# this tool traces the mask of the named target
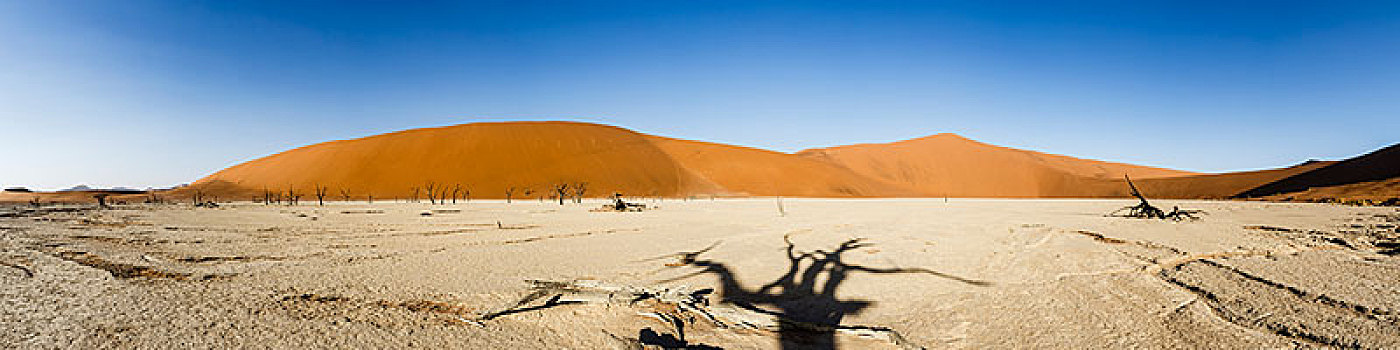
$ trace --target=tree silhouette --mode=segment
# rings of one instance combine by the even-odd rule
[[[582,198],[587,190],[588,182],[578,182],[573,185],[573,197],[575,203],[582,203]]]
[[[106,193],[98,193],[93,195],[93,198],[98,202],[98,207],[102,209],[106,209],[110,208],[106,202],[106,198],[110,195]]]
[[[314,193],[317,199],[319,207],[324,205],[324,199],[328,191],[328,187],[318,183],[313,185]]]
[[[570,184],[566,182],[553,185],[553,189],[558,200],[559,205],[564,205],[565,198],[567,198],[570,190]]]
[[[287,194],[287,202],[289,206],[293,206],[297,205],[300,195],[295,194],[294,186],[290,185],[289,184]]]
[[[425,189],[427,196],[430,201],[430,204],[437,204],[435,193],[435,189],[437,188],[437,184],[433,181],[429,181],[424,184],[423,188]]]

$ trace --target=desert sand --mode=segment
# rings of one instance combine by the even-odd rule
[[[648,201],[649,211],[595,212],[601,201],[562,205],[530,201],[475,201],[453,205],[353,202],[303,206],[228,204],[213,209],[187,205],[126,205],[104,211],[85,206],[5,207],[0,213],[0,348],[325,348],[631,348],[662,345],[740,349],[799,348],[1167,348],[1400,347],[1400,257],[1396,256],[1400,210],[1320,204],[1210,201],[1158,201],[1158,205],[1205,209],[1205,219],[1179,222],[1103,216],[1132,200],[784,199],[781,216],[774,198]]]

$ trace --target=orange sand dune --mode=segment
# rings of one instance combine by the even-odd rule
[[[449,186],[460,184],[471,191],[472,198],[504,198],[506,187],[530,187],[540,197],[551,184],[587,182],[592,197],[617,192],[635,195],[678,196],[704,194],[730,195],[861,196],[906,196],[914,193],[864,178],[832,165],[791,155],[755,149],[650,136],[617,127],[573,122],[511,122],[507,123],[480,123],[405,131],[351,140],[335,141],[303,147],[231,167],[200,180],[182,192],[198,189],[215,195],[253,197],[267,189],[284,192],[289,186],[308,200],[316,183],[330,187],[328,198],[340,199],[339,189],[349,189],[353,198],[406,198],[430,181]]]
[[[339,198],[339,189],[348,189],[354,198],[362,199],[369,195],[379,198],[406,198],[430,181],[450,186],[459,184],[471,191],[472,198],[503,198],[508,187],[532,188],[536,196],[543,195],[551,184],[587,182],[592,195],[617,191],[633,194],[674,195],[680,193],[721,191],[687,171],[643,135],[619,127],[569,122],[511,122],[507,123],[482,123],[410,130],[355,139],[328,142],[295,149],[234,166],[197,181],[190,188],[222,188],[219,192],[253,196],[266,188],[276,191],[290,188],[310,199],[314,184],[329,186],[332,198]],[[523,190],[514,195],[523,198]]]
[[[1203,198],[1216,199],[1228,198],[1255,187],[1292,176],[1325,167],[1336,162],[1322,161],[1313,161],[1285,168],[1254,171],[1162,178],[1133,178],[1133,182],[1137,185],[1144,195],[1153,198],[1199,199]],[[1126,183],[1121,179],[1094,179],[1062,184],[1061,190],[1073,197],[1125,197],[1130,195]]]
[[[989,145],[951,134],[940,134],[922,138],[883,144],[867,144],[808,150],[796,154],[822,160],[845,167],[863,176],[914,189],[926,196],[979,197],[1033,197],[1108,196],[1079,188],[1082,183],[1094,183],[1093,179],[1116,179],[1126,174],[1135,178],[1151,178],[1196,175],[1189,172],[1117,163],[1088,160]]]
[[[1386,160],[1348,163],[1315,162],[1274,170],[1204,175],[1182,171],[1069,157],[989,145],[947,133],[886,144],[866,144],[807,150],[793,154],[751,148],[646,135],[618,127],[578,122],[503,122],[416,129],[349,140],[333,141],[302,147],[232,166],[181,188],[156,194],[166,199],[186,199],[201,191],[206,199],[249,200],[268,190],[280,194],[291,188],[305,201],[313,200],[316,185],[328,187],[327,199],[340,200],[344,189],[351,199],[388,198],[426,197],[427,182],[449,189],[458,185],[473,198],[505,198],[507,188],[516,188],[515,199],[547,197],[552,183],[588,183],[587,196],[596,197],[618,192],[634,195],[675,197],[693,195],[838,197],[1128,197],[1122,175],[1131,176],[1147,196],[1158,198],[1227,198],[1270,184],[1281,184],[1329,169],[1352,169],[1361,163],[1367,169],[1386,167]],[[0,201],[19,201],[41,196],[58,200],[58,195],[3,196]]]
[[[649,136],[652,141],[685,168],[735,195],[829,197],[901,197],[918,196],[917,192],[866,178],[851,171],[832,164],[790,154],[736,146]]]

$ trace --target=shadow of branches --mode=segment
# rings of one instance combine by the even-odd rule
[[[842,320],[848,315],[854,315],[874,305],[874,301],[837,298],[837,288],[855,273],[882,274],[920,274],[938,277],[976,286],[990,286],[989,282],[965,278],[924,268],[874,267],[859,265],[847,262],[843,255],[873,245],[859,238],[848,240],[829,250],[798,251],[789,234],[785,235],[787,270],[781,277],[756,289],[746,288],[740,284],[733,268],[722,262],[700,258],[703,254],[713,249],[715,244],[698,251],[672,254],[678,261],[667,266],[688,266],[701,268],[701,270],[662,281],[669,282],[707,274],[715,275],[720,281],[722,301],[756,312],[772,315],[779,319],[779,336],[782,348],[835,349],[835,330],[846,329],[889,330],[878,327],[842,325]]]

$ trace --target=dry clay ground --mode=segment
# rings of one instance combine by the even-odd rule
[[[1091,348],[1095,347],[1214,348],[1346,347],[1400,348],[1400,256],[1394,255],[1400,214],[1395,209],[1249,202],[1161,202],[1209,211],[1201,221],[1177,222],[1106,217],[1102,215],[1133,202],[1118,200],[786,200],[780,216],[773,199],[653,202],[655,210],[622,213],[588,211],[601,203],[571,204],[476,202],[453,205],[344,203],[294,206],[231,205],[210,209],[178,205],[125,207],[112,209],[0,207],[0,348],[326,348],[628,348],[647,347],[734,348]]]

